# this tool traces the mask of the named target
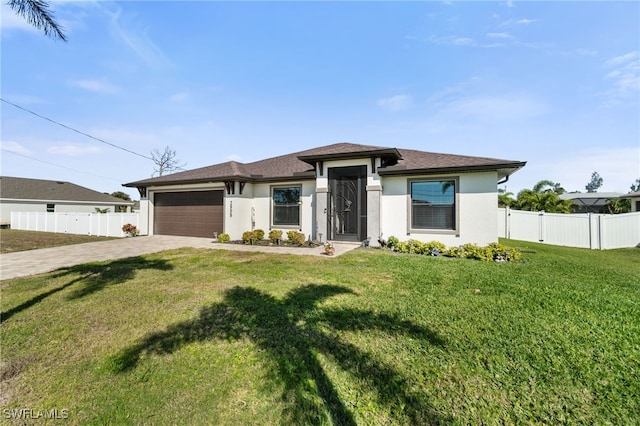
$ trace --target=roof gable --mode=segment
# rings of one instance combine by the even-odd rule
[[[123,205],[133,205],[133,201],[128,201],[102,193],[68,182],[63,181],[45,180],[2,176],[0,179],[0,198],[4,199],[62,201],[68,201],[104,203]]]

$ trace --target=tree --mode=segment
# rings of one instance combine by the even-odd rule
[[[590,182],[585,186],[585,190],[586,189],[588,193],[592,193],[597,192],[597,191],[602,185],[603,184],[603,180],[600,176],[596,170],[592,174]]]
[[[67,41],[62,27],[55,20],[53,14],[49,9],[49,3],[43,0],[8,0],[7,5],[13,9],[16,14],[26,19],[28,23],[41,30],[48,36],[54,38],[58,38],[64,41]]]
[[[179,160],[176,157],[176,151],[171,149],[167,145],[162,153],[158,149],[154,149],[151,154],[152,155],[152,159],[157,167],[152,175],[153,176],[157,175],[162,177],[166,172],[170,173],[183,168],[187,164],[185,163],[180,164]]]
[[[633,184],[630,187],[631,192],[636,192],[640,191],[640,178],[637,178]]]
[[[563,200],[558,196],[566,191],[561,187],[559,183],[555,183],[549,180],[541,180],[531,189],[524,189],[518,193],[515,208],[522,210],[537,211],[543,210],[552,213],[570,213],[572,202],[569,200]]]
[[[514,194],[510,192],[506,192],[506,190],[504,189],[498,189],[498,206],[501,207],[514,207],[516,204],[516,199],[512,198]]]
[[[130,194],[125,193],[121,191],[117,191],[110,194],[111,196],[122,199],[128,201],[132,201],[129,195]]]
[[[620,198],[609,198],[606,206],[610,214],[616,214],[627,213],[631,211],[631,200],[628,198],[624,199]]]

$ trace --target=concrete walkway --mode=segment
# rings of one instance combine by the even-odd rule
[[[86,243],[10,253],[0,255],[0,280],[49,272],[60,268],[97,261],[102,261],[126,258],[172,249],[186,247],[220,249],[242,251],[252,251],[287,254],[321,256],[327,258],[332,258],[324,254],[324,247],[310,248],[301,248],[270,246],[258,246],[214,243],[211,238],[186,237],[154,235]],[[357,243],[335,243],[336,251],[334,257],[359,247]]]

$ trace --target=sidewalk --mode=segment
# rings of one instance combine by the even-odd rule
[[[132,257],[172,249],[186,247],[219,249],[241,251],[251,251],[286,254],[321,256],[327,258],[323,247],[311,248],[303,248],[268,246],[258,246],[214,243],[211,238],[188,237],[153,235],[71,245],[10,253],[0,255],[0,280],[49,272],[59,268],[97,261],[102,261]],[[334,257],[359,247],[357,243],[335,243],[336,251]]]

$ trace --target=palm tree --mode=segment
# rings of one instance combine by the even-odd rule
[[[541,180],[531,189],[524,189],[518,193],[516,204],[517,208],[522,210],[537,211],[543,210],[547,212],[566,213],[571,213],[571,200],[562,200],[558,196],[566,191],[561,187],[559,183],[555,183],[549,180]]]
[[[10,7],[20,16],[24,17],[29,23],[35,27],[44,31],[45,35],[66,41],[66,37],[63,31],[63,27],[58,24],[55,20],[52,13],[49,9],[49,5],[46,1],[40,0],[9,0],[6,4]]]

